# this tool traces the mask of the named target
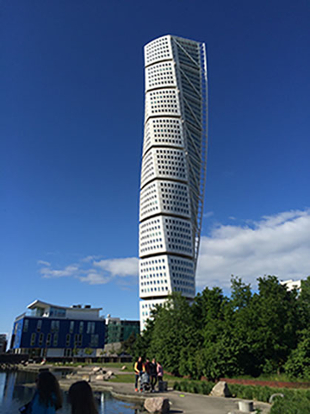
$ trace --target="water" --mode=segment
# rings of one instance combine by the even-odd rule
[[[22,371],[20,372],[0,372],[0,414],[19,414],[18,409],[32,399],[35,388],[22,386],[25,384],[34,383],[37,374]],[[98,406],[98,410],[99,414],[135,414],[136,410],[132,404],[117,400],[116,400],[108,393],[98,393],[94,393]],[[67,394],[64,392],[63,401],[63,408],[57,411],[58,414],[71,414],[70,407],[67,401]]]

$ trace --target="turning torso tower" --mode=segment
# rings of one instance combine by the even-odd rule
[[[168,35],[152,41],[145,46],[145,118],[140,190],[139,265],[140,320],[142,330],[153,306],[164,302],[169,293],[177,291],[190,300],[195,297],[195,275],[199,246],[204,194],[206,162],[207,132],[207,80],[206,49],[203,43]]]

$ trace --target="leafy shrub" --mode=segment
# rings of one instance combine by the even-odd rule
[[[305,395],[297,395],[300,393],[295,393],[297,394],[289,398],[287,397],[277,399],[271,407],[270,414],[309,414],[310,399]]]
[[[175,390],[186,392],[202,394],[206,395],[210,394],[211,391],[215,384],[211,382],[201,381],[180,381],[174,383],[173,388]]]

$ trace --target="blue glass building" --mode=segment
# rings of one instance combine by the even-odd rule
[[[101,308],[91,308],[90,304],[83,307],[79,305],[68,307],[57,306],[37,300],[28,306],[29,311],[17,317],[14,323],[11,342],[11,349],[16,353],[28,354],[32,357],[40,357],[55,358],[77,356],[83,357],[96,356],[103,350],[105,341],[105,320],[100,315]]]

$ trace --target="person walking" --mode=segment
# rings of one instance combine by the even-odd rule
[[[138,381],[139,379],[145,371],[145,366],[143,362],[142,363],[142,358],[140,355],[137,361],[136,361],[134,366],[135,376],[135,392],[138,392]],[[141,392],[141,389],[140,390]]]
[[[155,358],[153,358],[151,363],[150,364],[150,376],[151,392],[155,392],[155,386],[157,382],[157,364]]]
[[[98,412],[91,387],[86,381],[79,381],[73,384],[72,384],[69,390],[68,394],[69,402],[71,406],[71,414],[98,414]]]

